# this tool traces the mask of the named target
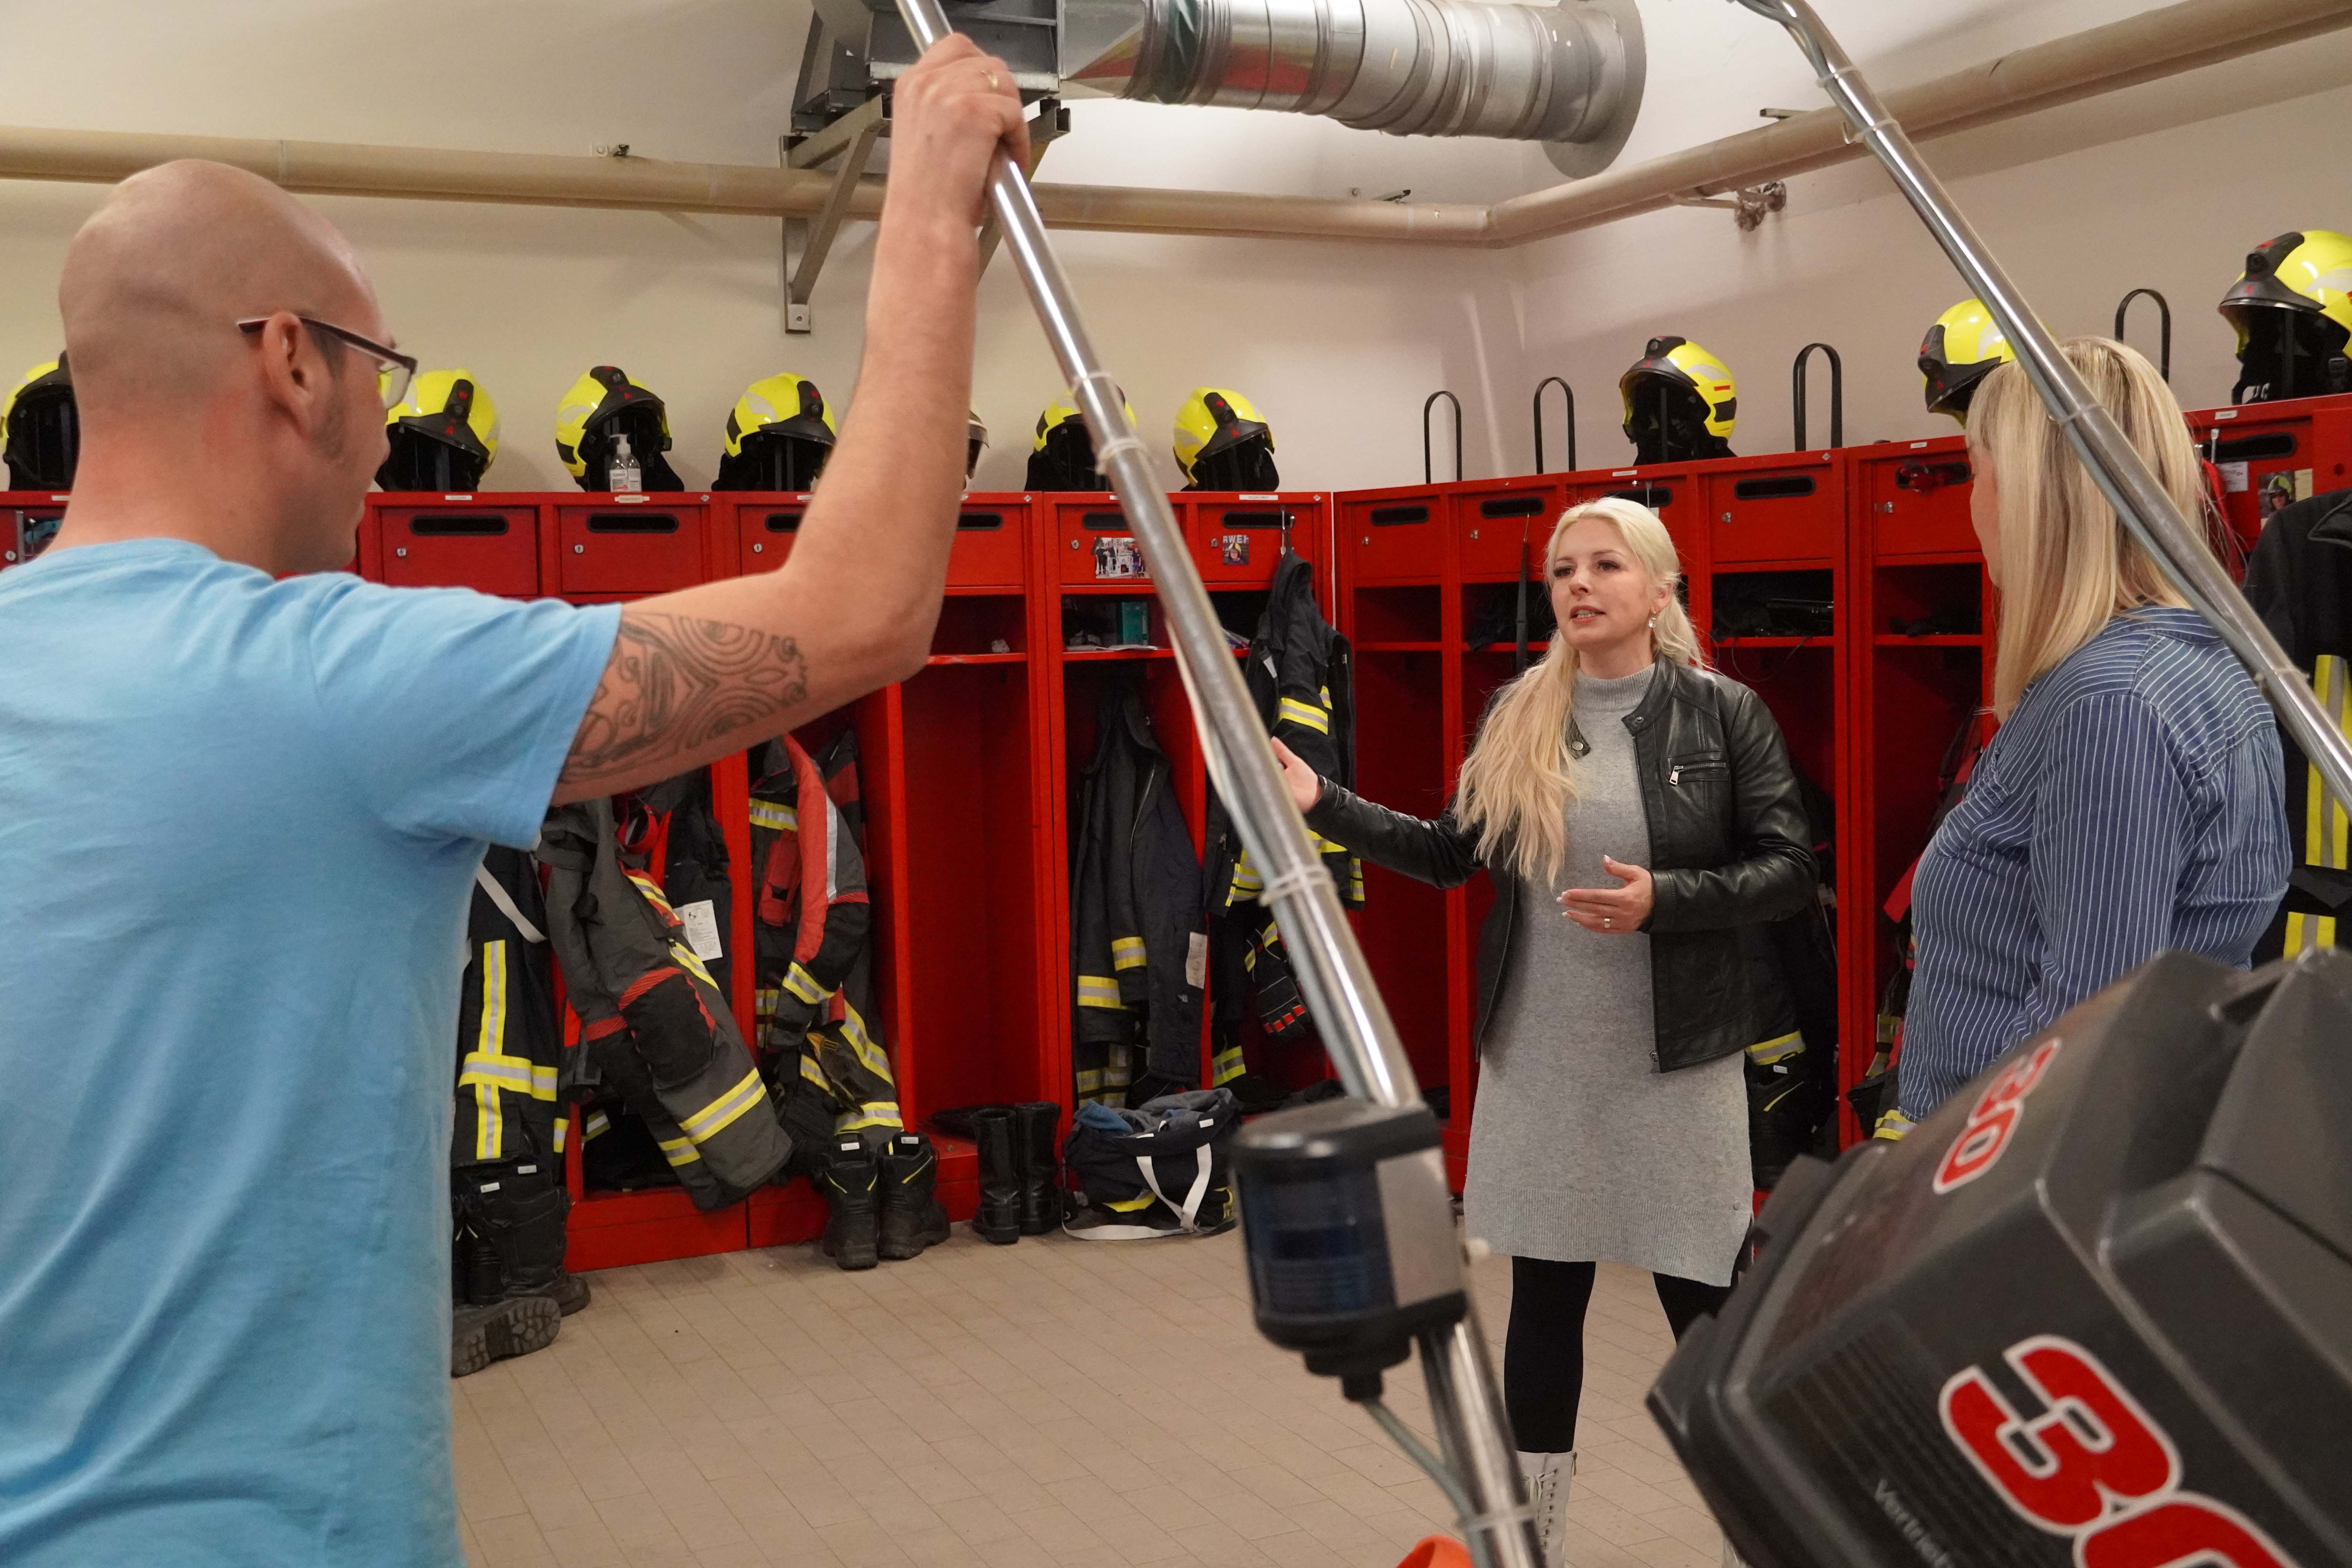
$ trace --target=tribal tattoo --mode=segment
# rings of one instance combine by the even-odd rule
[[[746,729],[766,724],[804,700],[808,690],[806,663],[794,640],[719,620],[628,611],[623,613],[616,642],[562,772],[565,784],[589,784],[665,756],[686,753]]]

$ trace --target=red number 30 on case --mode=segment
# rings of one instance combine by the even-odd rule
[[[2046,1531],[2074,1537],[2075,1562],[2084,1568],[2294,1568],[2294,1562],[2254,1523],[2228,1505],[2180,1489],[2182,1461],[2169,1438],[2090,1352],[2063,1338],[2040,1334],[2017,1342],[2005,1352],[2006,1361],[2045,1407],[2041,1415],[2021,1415],[1978,1367],[1949,1378],[1939,1395],[1939,1414],[1947,1435],[2015,1512]]]
[[[1949,1148],[1933,1180],[1933,1190],[1940,1195],[1961,1186],[1991,1168],[2004,1152],[2021,1113],[2023,1100],[2038,1083],[2063,1042],[2053,1036],[2005,1068],[1979,1098],[1961,1133]]]

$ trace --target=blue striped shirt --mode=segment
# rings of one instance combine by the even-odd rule
[[[1965,799],[1944,821],[1920,861],[1913,890],[1916,963],[1899,1074],[1901,1110],[1920,1120],[2011,1047],[2158,952],[2181,949],[2243,968],[2284,892],[2292,858],[2284,810],[2282,754],[2272,716],[2252,679],[2193,610],[2158,607],[2115,617],[2090,641],[2031,685],[1979,760]]]

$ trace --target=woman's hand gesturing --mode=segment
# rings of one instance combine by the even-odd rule
[[[1623,885],[1615,889],[1570,889],[1559,897],[1566,917],[1595,933],[1616,935],[1635,933],[1650,917],[1654,906],[1654,882],[1649,870],[1603,856],[1603,869]]]
[[[1319,775],[1277,739],[1269,742],[1282,770],[1285,783],[1296,805],[1302,814],[1311,809],[1319,799],[1323,785]]]

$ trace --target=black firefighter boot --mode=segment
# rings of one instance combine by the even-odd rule
[[[929,1246],[946,1241],[951,1233],[945,1209],[936,1197],[937,1157],[930,1141],[919,1133],[902,1131],[895,1136],[882,1153],[878,1254],[883,1259],[902,1260],[916,1258]]]
[[[822,1251],[845,1271],[874,1268],[878,1262],[879,1201],[877,1188],[881,1163],[862,1139],[853,1134],[828,1142],[820,1156],[816,1185],[829,1202],[829,1217],[822,1240]]]
[[[973,1127],[980,1165],[980,1200],[972,1226],[975,1233],[992,1245],[1015,1244],[1022,1234],[1022,1189],[1016,1142],[1016,1113],[1012,1108],[984,1107],[973,1112]]]
[[[590,1304],[587,1281],[570,1275],[564,1267],[570,1200],[553,1162],[532,1160],[453,1173],[466,1220],[466,1295],[468,1302],[480,1307],[530,1295],[551,1300],[565,1317]]]
[[[1061,1108],[1057,1102],[1024,1102],[1014,1106],[1016,1160],[1020,1187],[1019,1231],[1025,1236],[1043,1235],[1058,1227],[1063,1217],[1058,1182],[1057,1131]]]

